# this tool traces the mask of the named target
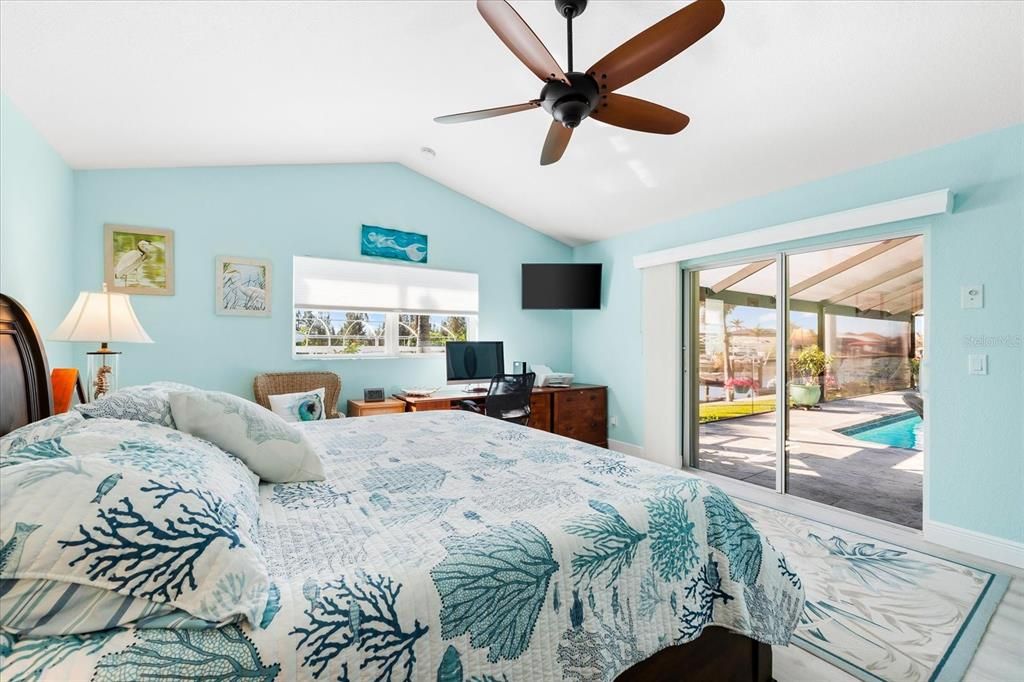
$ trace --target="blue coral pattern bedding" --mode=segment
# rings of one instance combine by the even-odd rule
[[[271,582],[259,618],[218,626],[193,619],[51,637],[3,637],[3,680],[139,680],[158,674],[164,680],[235,679],[278,680],[611,680],[637,662],[671,645],[692,641],[709,625],[722,626],[770,644],[787,645],[805,602],[800,582],[781,556],[722,491],[702,480],[662,466],[550,434],[467,413],[445,411],[338,420],[302,426],[323,459],[326,481],[260,485],[258,541]]]

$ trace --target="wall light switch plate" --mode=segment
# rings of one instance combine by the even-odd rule
[[[987,354],[973,354],[968,356],[969,364],[968,371],[970,375],[988,375]]]
[[[964,285],[961,290],[961,305],[963,309],[976,309],[983,308],[984,304],[984,289],[983,285]]]

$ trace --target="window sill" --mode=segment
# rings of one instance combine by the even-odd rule
[[[382,355],[332,355],[328,356],[314,355],[302,355],[292,354],[292,360],[333,361],[337,360],[344,361],[367,360],[391,360],[414,359],[425,359],[432,358],[445,359],[445,353],[420,354]]]

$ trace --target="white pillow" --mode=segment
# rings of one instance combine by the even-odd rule
[[[170,393],[171,410],[178,429],[207,440],[238,457],[264,481],[280,483],[324,480],[322,463],[309,441],[295,428],[287,423],[279,416],[255,403],[227,393],[198,391]]]
[[[317,421],[326,419],[326,412],[324,404],[325,396],[325,388],[320,388],[313,391],[286,394],[270,395],[269,400],[272,411],[288,422],[296,422]]]

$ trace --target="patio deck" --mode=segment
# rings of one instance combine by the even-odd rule
[[[885,416],[909,411],[899,391],[825,403],[818,410],[790,410],[790,463],[789,492],[797,496],[917,529],[921,528],[922,510],[923,452],[857,440],[836,430]],[[770,488],[775,487],[775,414],[767,413],[703,424],[700,428],[700,469]]]

